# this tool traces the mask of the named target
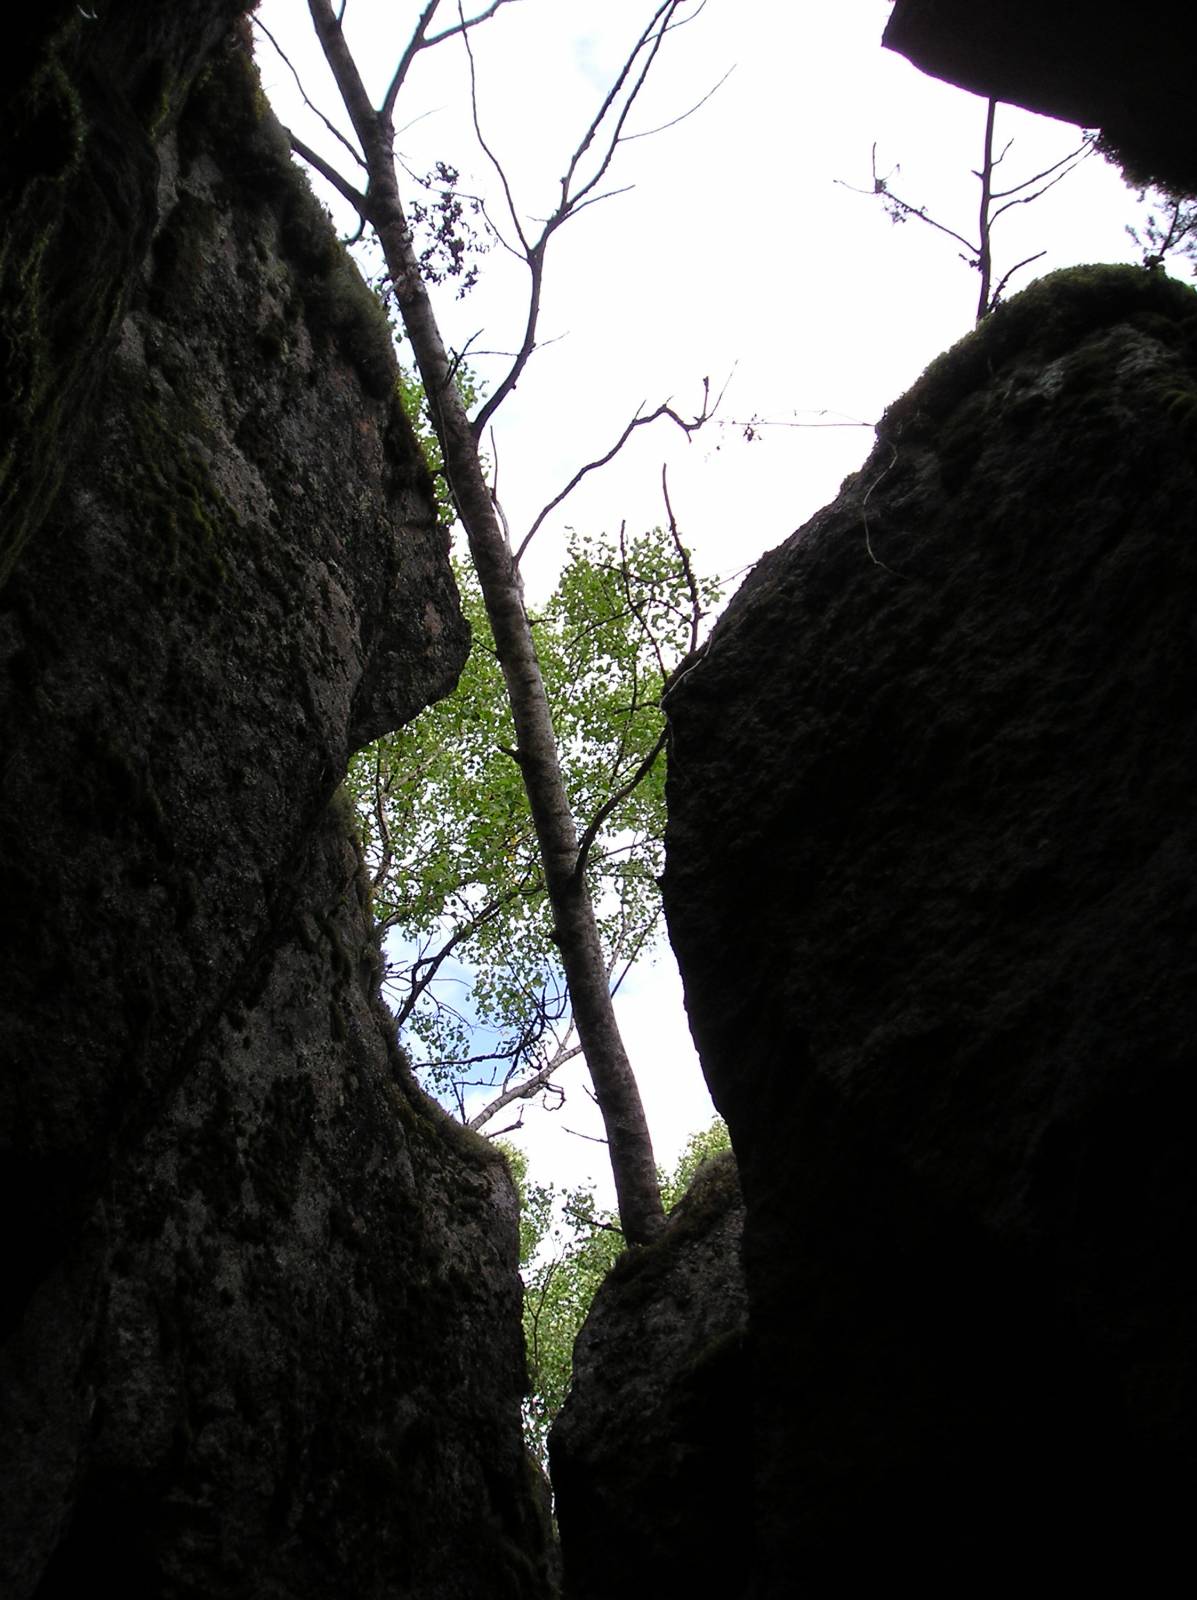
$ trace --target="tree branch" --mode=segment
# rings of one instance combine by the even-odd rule
[[[367,215],[367,197],[355,188],[330,164],[289,130],[284,130],[287,134],[292,151],[311,166],[355,208],[364,221]]]
[[[980,321],[991,308],[990,289],[992,279],[991,218],[990,214],[993,167],[993,141],[997,100],[990,96],[987,105],[986,121],[983,145],[983,157],[980,177],[981,185],[978,234],[980,242],[977,264],[981,279],[976,320]]]
[[[676,11],[687,0],[663,0],[630,52],[615,81],[572,154],[560,186],[561,196],[557,206],[544,224],[537,239],[529,244],[519,220],[505,173],[478,130],[478,136],[503,185],[509,212],[522,245],[530,276],[528,306],[523,339],[509,371],[502,378],[473,421],[474,439],[480,438],[490,418],[516,386],[535,348],[547,247],[555,232],[583,209],[620,190],[598,195],[593,193],[611,165],[627,119],[643,87]],[[576,192],[572,187],[580,165],[627,84],[643,51],[647,54],[619,110],[595,170]],[[478,129],[476,98],[472,91],[472,104]],[[473,59],[471,51],[471,82],[473,91]]]
[[[662,464],[662,491],[667,513],[670,534],[685,578],[691,601],[690,624],[690,651],[697,649],[699,628],[703,615],[701,596],[688,551],[681,539],[669,494],[667,480],[667,466]]]
[[[601,456],[589,462],[579,469],[561,491],[546,504],[537,515],[515,554],[517,566],[533,538],[549,515],[573,492],[588,474],[608,464],[620,451],[638,428],[648,426],[663,417],[672,421],[689,437],[713,417],[722,398],[722,390],[712,406],[710,402],[709,380],[704,377],[703,384],[704,399],[700,410],[690,422],[685,421],[667,400],[650,413],[644,414],[638,409],[613,446]]]
[[[343,133],[309,97],[297,70],[275,37],[258,16],[254,15],[251,19],[254,27],[266,37],[279,57],[290,71],[303,102],[314,115],[322,122],[329,133],[342,144],[356,163],[364,169],[365,163],[361,155]]]
[[[503,906],[517,896],[517,890],[493,900],[471,919],[457,928],[452,935],[433,957],[420,957],[408,969],[413,976],[408,994],[396,1016],[397,1025],[403,1026],[445,962],[455,949],[494,919]],[[417,980],[414,975],[419,968],[427,968]]]
[[[476,1132],[508,1105],[518,1100],[529,1100],[547,1085],[559,1068],[582,1053],[582,1047],[577,1044],[557,1051],[549,1062],[530,1077],[507,1089],[493,1099],[484,1109],[469,1120],[467,1125]]]
[[[578,841],[549,704],[517,570],[492,501],[478,452],[479,427],[472,425],[451,374],[449,357],[431,306],[396,183],[391,117],[373,111],[329,0],[307,0],[314,26],[366,159],[370,180],[366,198],[438,436],[445,473],[470,546],[502,672],[515,731],[519,762],[537,838],[556,941],[576,1023],[607,1132],[620,1215],[629,1239],[646,1243],[659,1233],[665,1222],[650,1137],[639,1093],[612,1008],[594,904],[576,873]]]
[[[656,741],[630,778],[600,806],[582,836],[579,845],[575,874],[580,882],[584,873],[588,856],[600,829],[611,814],[639,785],[651,771],[666,744],[667,729],[663,727]]]

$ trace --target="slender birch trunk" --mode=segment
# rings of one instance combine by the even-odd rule
[[[579,841],[558,758],[555,733],[515,560],[483,475],[476,438],[454,379],[454,371],[431,306],[395,180],[394,133],[390,115],[373,108],[329,0],[308,0],[316,31],[363,150],[368,178],[364,214],[376,232],[433,417],[446,474],[479,580],[506,686],[516,734],[516,754],[533,817],[558,944],[578,1034],[606,1130],[622,1229],[629,1243],[647,1243],[662,1229],[664,1218],[650,1136],[636,1082],[616,1023],[592,901],[579,864]]]

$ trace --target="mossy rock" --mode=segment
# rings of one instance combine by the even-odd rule
[[[1085,265],[1052,272],[989,314],[978,327],[930,364],[912,388],[886,411],[877,429],[880,442],[892,442],[911,433],[928,433],[968,395],[984,386],[1013,359],[1048,363],[1092,334],[1115,324],[1129,323],[1197,351],[1197,291],[1161,273],[1130,266]]]
[[[0,167],[0,360],[6,377],[0,409],[0,585],[51,508],[109,356],[154,224],[158,166],[153,143],[177,118],[212,38],[243,8],[235,0],[214,0],[210,7],[195,7],[183,22],[146,19],[136,7],[106,12],[102,21],[75,4],[57,4],[10,39],[5,68],[6,140]]]

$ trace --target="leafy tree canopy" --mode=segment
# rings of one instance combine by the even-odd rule
[[[476,1089],[518,1085],[574,1054],[568,1005],[530,812],[512,741],[506,691],[473,568],[455,567],[474,643],[456,692],[417,719],[357,755],[347,781],[362,826],[378,921],[389,934],[385,979],[414,1061],[430,1090],[478,1123]],[[659,700],[667,676],[693,645],[698,618],[719,598],[715,584],[697,581],[675,530],[658,528],[635,536],[571,534],[559,584],[531,623],[553,713],[568,797],[584,841],[590,839],[586,868],[612,986],[651,940],[659,917],[664,821],[664,722]],[[434,468],[435,442],[425,439]]]

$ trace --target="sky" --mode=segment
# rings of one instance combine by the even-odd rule
[[[705,380],[724,393],[719,419],[689,441],[663,422],[642,430],[615,464],[589,479],[539,531],[524,566],[532,598],[552,585],[567,525],[610,530],[660,524],[663,464],[679,524],[700,568],[735,583],[744,570],[826,504],[872,448],[874,423],[933,358],[971,328],[978,282],[950,239],[915,220],[892,224],[871,191],[874,165],[893,190],[966,237],[974,230],[985,102],[927,77],[879,45],[890,6],[882,0],[711,0],[666,42],[610,173],[610,186],[627,190],[582,213],[554,239],[547,265],[539,349],[486,441],[514,542],[581,464],[604,454],[639,407],[697,408]],[[502,162],[523,218],[542,218],[552,206],[564,165],[653,7],[644,0],[512,0],[472,34],[481,126]],[[677,972],[666,948],[627,981],[616,1003],[661,1165],[672,1167],[688,1136],[714,1115],[690,1044]],[[1138,260],[1125,226],[1143,214],[1117,170],[1095,156],[1038,203],[1014,208],[993,234],[997,272],[1040,249],[1046,252],[1011,288],[1075,262]],[[416,174],[447,160],[498,215],[497,182],[470,129],[467,63],[457,40],[419,57],[395,113],[401,159]],[[480,259],[479,285],[461,301],[449,289],[435,302],[445,336],[493,384],[506,362],[476,352],[512,350],[523,329],[526,269],[498,246]],[[566,1108],[549,1116],[529,1111],[519,1135],[538,1179],[611,1187],[597,1119],[578,1065],[565,1069]],[[380,98],[420,8],[413,0],[349,0],[345,29],[369,88]],[[1077,128],[1002,106],[995,141],[1012,182],[1049,167],[1080,141]],[[315,44],[305,0],[263,0],[259,15],[291,57],[311,98],[335,120],[337,98]],[[296,99],[292,77],[263,40],[257,50],[266,90],[283,121],[330,159],[339,148]],[[315,185],[348,230],[344,205]]]

